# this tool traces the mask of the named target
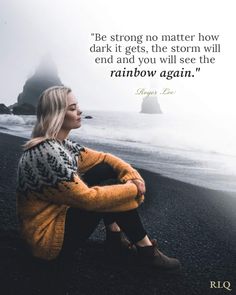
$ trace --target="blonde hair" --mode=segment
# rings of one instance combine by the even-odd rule
[[[68,105],[67,95],[71,92],[70,88],[63,86],[55,86],[47,89],[40,95],[37,107],[37,120],[35,124],[31,135],[31,139],[26,142],[22,147],[25,150],[47,139],[55,139],[63,124]]]

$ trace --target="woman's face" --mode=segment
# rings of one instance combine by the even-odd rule
[[[67,97],[68,101],[68,105],[67,110],[62,127],[64,129],[69,130],[79,128],[81,125],[81,115],[82,113],[79,108],[77,100],[75,96],[72,92],[70,92]]]

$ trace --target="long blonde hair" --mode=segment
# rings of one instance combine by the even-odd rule
[[[22,147],[25,150],[47,139],[55,139],[63,124],[68,105],[67,95],[71,92],[70,88],[63,86],[55,86],[47,89],[40,95],[37,107],[37,119],[35,124],[31,135],[31,139],[26,142]]]

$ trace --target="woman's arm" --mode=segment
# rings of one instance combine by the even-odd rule
[[[144,182],[144,181],[141,176],[136,169],[134,169],[131,165],[119,158],[109,153],[100,152],[87,148],[85,148],[85,152],[81,152],[81,156],[78,160],[78,163],[79,171],[83,173],[90,169],[91,168],[95,165],[99,163],[104,162],[108,164],[117,172],[118,178],[121,182],[125,183],[127,180],[138,179]]]
[[[70,182],[65,181],[58,183],[58,188],[48,187],[44,189],[43,195],[43,199],[54,203],[67,205],[73,207],[78,207],[85,210],[92,211],[121,211],[130,210],[138,207],[143,200],[143,196],[141,197],[137,197],[137,189],[136,185],[132,183],[120,184],[104,186],[97,186],[89,187],[75,174],[74,181]]]

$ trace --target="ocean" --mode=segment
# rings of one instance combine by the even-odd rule
[[[70,134],[72,139],[92,147],[101,146],[105,146],[106,150],[110,151],[137,167],[142,168],[179,180],[189,183],[213,189],[236,192],[236,139],[234,131],[234,121],[230,119],[223,123],[219,118],[204,118],[196,116],[184,116],[169,114],[146,114],[130,112],[98,111],[86,110],[82,117],[82,127],[76,130],[72,130]],[[29,138],[36,119],[34,115],[0,115],[0,132],[11,134],[22,137]],[[93,119],[85,119],[84,115],[91,115]]]

